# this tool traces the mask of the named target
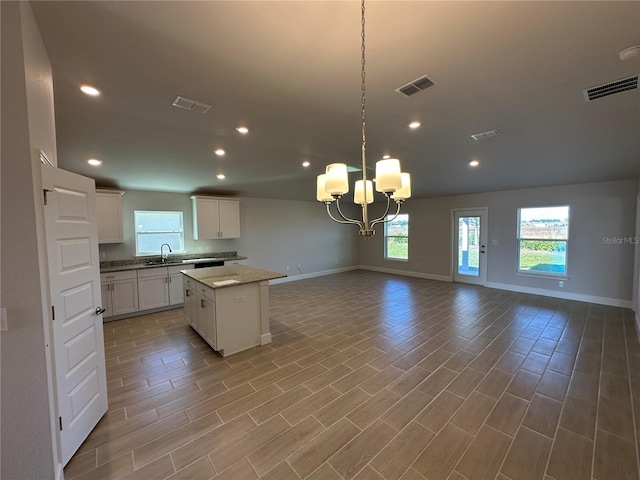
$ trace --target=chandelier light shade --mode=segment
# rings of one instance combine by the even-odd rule
[[[345,216],[340,208],[340,200],[343,195],[349,192],[349,182],[347,165],[343,163],[334,163],[327,165],[325,173],[317,176],[317,201],[325,203],[327,212],[331,219],[338,223],[358,225],[360,235],[367,237],[375,234],[374,225],[392,221],[398,216],[402,203],[411,196],[410,174],[401,172],[399,160],[390,158],[381,160],[376,163],[376,185],[375,190],[383,193],[386,198],[386,208],[382,216],[369,221],[368,205],[374,202],[374,193],[373,182],[367,179],[366,150],[366,135],[365,122],[366,113],[365,30],[365,1],[361,0],[361,145],[362,179],[355,182],[354,197],[354,203],[361,205],[362,209],[362,219],[352,219]],[[396,204],[396,211],[392,216],[388,217],[392,199]],[[338,218],[331,212],[331,204],[335,202]]]
[[[403,201],[411,196],[411,187],[410,174],[406,173],[401,173],[401,188],[395,191],[391,198],[396,201]]]
[[[365,194],[363,186],[364,183],[362,179],[355,182],[354,203],[358,204],[363,205],[365,202],[369,204],[373,203],[373,186],[372,181],[368,180],[366,182],[366,200],[365,198]]]

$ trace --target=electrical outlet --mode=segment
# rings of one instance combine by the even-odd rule
[[[0,311],[0,331],[7,331],[8,329],[8,325],[7,321],[6,310],[5,308],[1,308]]]
[[[289,267],[287,264],[286,269],[287,273],[289,271]]]
[[[564,283],[563,281],[559,281],[558,284],[559,287],[562,288],[564,287]]]
[[[100,257],[101,259],[105,259],[106,257],[106,252],[102,251],[100,253]]]

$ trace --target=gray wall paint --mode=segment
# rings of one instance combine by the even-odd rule
[[[1,478],[55,478],[55,456],[53,440],[49,381],[47,377],[47,357],[43,310],[43,297],[48,289],[41,272],[46,266],[42,261],[43,250],[39,177],[40,168],[37,152],[39,148],[55,148],[55,142],[52,115],[53,93],[51,89],[51,69],[29,4],[20,2],[0,2],[1,20],[2,153],[1,182],[2,213],[1,242],[5,247],[1,253],[2,277],[2,306],[7,309],[8,330],[0,334],[2,375],[0,380],[1,398]],[[25,80],[25,72],[36,76]]]
[[[359,239],[361,265],[441,276],[452,276],[452,209],[488,207],[488,282],[548,290],[553,292],[585,295],[630,301],[632,297],[634,258],[634,246],[629,244],[609,245],[603,243],[602,237],[631,237],[635,236],[637,180],[622,181],[540,188],[445,197],[407,201],[403,208],[410,216],[409,262],[384,260],[382,229],[373,239]],[[563,289],[559,288],[557,279],[536,278],[515,273],[517,253],[516,228],[518,207],[570,205],[570,238],[568,256],[568,276]],[[498,241],[498,245],[492,245],[492,241]]]
[[[133,222],[133,210],[166,210],[183,211],[186,253],[203,253],[235,251],[240,255],[249,257],[248,263],[253,266],[281,272],[293,276],[357,265],[356,230],[336,224],[327,217],[323,205],[313,202],[244,198],[240,200],[241,237],[237,239],[211,240],[193,240],[192,203],[189,195],[176,193],[140,191],[127,191],[123,197],[123,229],[124,243],[100,245],[100,251],[105,254],[105,260],[129,259],[135,257],[135,244]]]

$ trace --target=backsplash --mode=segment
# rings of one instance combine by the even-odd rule
[[[218,259],[235,258],[238,256],[236,251],[231,251],[227,252],[214,252],[191,254],[170,254],[168,260],[172,262],[200,258],[213,258]],[[158,256],[148,256],[122,260],[104,261],[100,262],[100,269],[115,267],[130,265],[143,264],[154,261],[160,261],[162,257]]]

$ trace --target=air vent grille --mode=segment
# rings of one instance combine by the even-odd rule
[[[588,102],[607,96],[633,89],[637,89],[638,85],[638,75],[630,77],[587,89],[584,90],[584,96],[586,101]]]
[[[412,96],[431,87],[437,83],[426,75],[424,75],[396,89],[395,91],[402,94],[406,96]]]
[[[475,140],[479,140],[494,137],[499,135],[501,133],[496,129],[493,130],[470,135]]]
[[[172,104],[172,105],[181,108],[203,114],[208,112],[211,107],[211,105],[184,97],[178,95]]]

